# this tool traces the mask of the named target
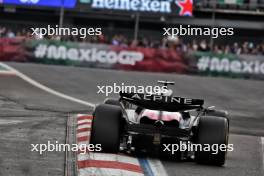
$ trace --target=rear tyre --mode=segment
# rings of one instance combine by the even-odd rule
[[[119,101],[115,99],[107,98],[106,100],[105,98],[104,104],[114,105],[117,106],[121,106],[120,102]]]
[[[227,152],[225,151],[220,151],[220,146],[224,146],[224,144],[226,148],[228,144],[229,126],[228,121],[227,119],[222,117],[208,116],[204,116],[200,118],[198,126],[196,138],[196,144],[200,144],[204,147],[201,149],[205,149],[205,146],[210,147],[210,151],[205,151],[203,150],[199,151],[195,151],[195,159],[197,163],[201,164],[205,164],[221,166],[225,164],[226,156]],[[214,146],[213,148],[213,145],[218,147],[218,148],[217,152]]]
[[[97,144],[101,144],[102,150],[102,152],[111,153],[117,153],[119,152],[120,140],[120,136],[122,128],[122,113],[121,108],[113,105],[104,104],[100,104],[102,105],[97,106],[94,113],[94,117],[92,125],[91,136],[91,143],[95,145]]]
[[[212,111],[210,113],[210,111],[206,114],[209,116],[224,117],[228,118],[228,112],[223,110],[214,110]]]

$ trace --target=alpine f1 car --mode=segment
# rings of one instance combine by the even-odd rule
[[[113,153],[117,153],[121,151],[132,152],[145,152],[158,153],[166,155],[173,155],[177,156],[181,159],[192,159],[201,164],[223,165],[225,163],[227,150],[221,150],[217,152],[202,149],[190,150],[188,147],[183,150],[175,150],[176,144],[189,144],[187,146],[195,144],[204,147],[208,147],[228,145],[229,127],[228,115],[226,111],[216,111],[214,107],[204,108],[204,100],[198,99],[193,99],[173,96],[172,90],[168,88],[168,84],[173,86],[174,82],[162,81],[158,81],[165,86],[164,92],[160,94],[145,94],[120,92],[120,97],[118,100],[114,99],[106,99],[103,104],[97,105],[93,113],[94,119],[92,123],[91,139],[91,143],[96,144],[101,144],[102,152]]]

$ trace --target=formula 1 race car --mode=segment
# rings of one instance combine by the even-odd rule
[[[228,145],[229,127],[228,113],[225,111],[216,111],[214,107],[204,108],[204,100],[178,97],[173,96],[172,90],[168,88],[168,84],[173,86],[174,82],[163,81],[159,81],[165,88],[163,92],[159,94],[147,94],[120,92],[120,97],[118,100],[114,99],[106,99],[103,104],[97,105],[93,113],[94,119],[92,123],[91,139],[91,143],[96,144],[101,144],[102,148],[102,152],[111,153],[116,153],[123,151],[131,153],[133,152],[158,153],[161,155],[173,155],[177,156],[181,159],[191,159],[202,164],[222,165],[225,163],[227,150],[220,150],[214,153],[211,149],[217,147],[222,149]],[[195,145],[195,151],[191,146]],[[207,147],[206,151],[203,147]],[[180,147],[185,149],[180,149]]]

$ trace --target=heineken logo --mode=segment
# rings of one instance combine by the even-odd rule
[[[158,13],[173,14],[183,16],[192,16],[193,6],[193,0],[80,0],[81,5],[82,4],[87,4],[90,8],[94,9],[115,10],[134,12],[141,12]]]
[[[133,11],[152,12],[171,13],[172,11],[171,6],[171,2],[173,1],[167,0],[93,0],[93,1],[91,5],[92,8],[103,9],[120,10]]]

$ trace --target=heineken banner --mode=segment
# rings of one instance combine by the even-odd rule
[[[155,13],[168,14],[178,16],[192,16],[193,10],[193,0],[80,0],[79,3],[80,8],[89,10],[101,10],[115,12],[115,11],[131,13],[137,12],[142,13],[157,14]]]
[[[34,40],[12,39],[0,39],[0,61],[8,61],[31,62],[47,64],[56,64],[82,66],[97,68],[102,68],[122,70],[129,70],[159,72],[164,72],[201,75],[208,76],[222,76],[234,78],[260,79],[264,79],[264,56],[236,55],[216,54],[208,52],[204,52],[184,53],[171,49],[144,48],[138,47],[124,47],[102,44],[96,44],[72,42],[65,42],[46,40]]]
[[[107,11],[112,13],[117,12],[130,13],[132,14],[136,12],[141,13],[143,16],[145,13],[150,14],[160,14],[176,16],[192,16],[193,12],[193,0],[78,0],[80,1],[74,0],[0,0],[0,4],[8,5],[12,5],[24,7],[37,7],[35,8],[41,7],[58,8],[63,7],[69,9],[73,9],[83,11],[92,12],[93,10],[105,12]]]

